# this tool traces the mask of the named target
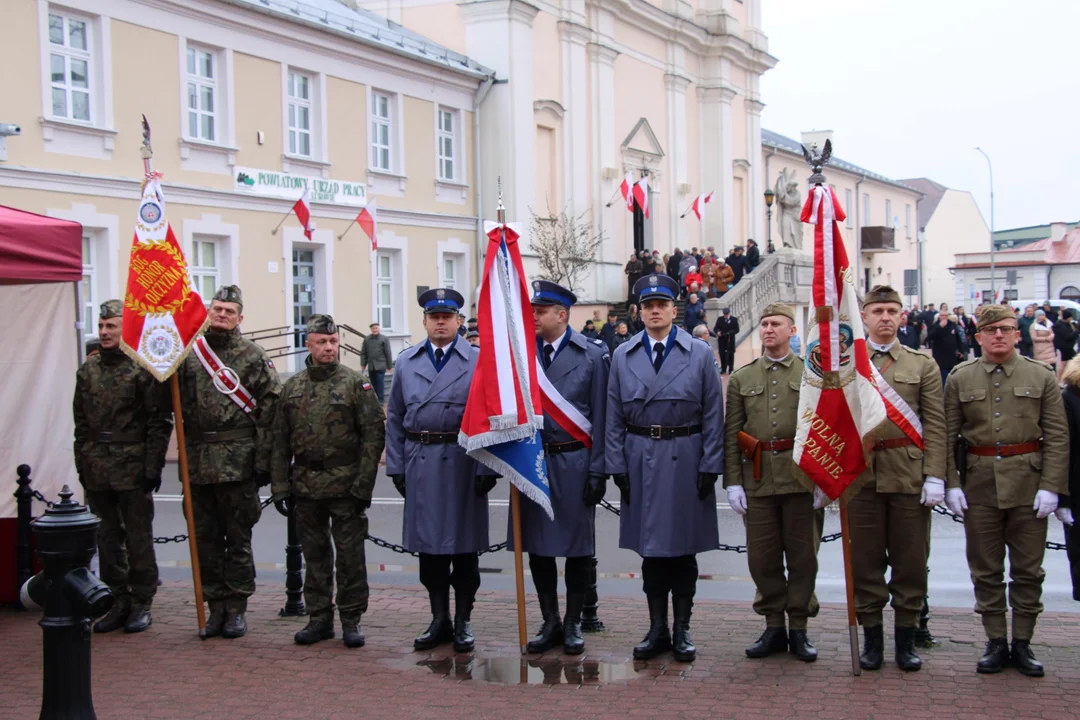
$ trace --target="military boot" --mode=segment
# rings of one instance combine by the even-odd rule
[[[361,630],[359,621],[342,619],[343,642],[346,648],[359,648],[364,646],[366,641],[364,636]]]
[[[863,650],[860,656],[860,667],[865,670],[878,670],[882,667],[883,661],[883,626],[880,625],[876,626],[863,626],[864,641]],[[899,656],[899,648],[897,652]]]
[[[756,642],[744,650],[747,657],[756,659],[763,658],[775,653],[787,651],[788,639],[786,627],[782,626],[768,626]]]
[[[334,638],[335,635],[333,627],[332,617],[321,617],[317,618],[313,617],[303,629],[297,632],[294,636],[294,643],[302,645],[311,645],[323,640]]]
[[[105,633],[114,631],[123,628],[127,621],[131,611],[130,602],[127,598],[120,598],[104,616],[93,625],[93,631],[97,633]]]
[[[223,601],[209,601],[210,613],[203,634],[204,639],[220,636],[225,622],[225,605]]]
[[[134,633],[143,632],[151,626],[152,622],[152,618],[149,605],[133,605],[124,628],[124,633]]]
[[[986,644],[986,650],[984,654],[977,664],[977,672],[981,674],[993,674],[1001,672],[1009,662],[1010,656],[1010,650],[1007,637],[989,639]]]
[[[472,594],[468,595],[455,591],[455,614],[453,632],[453,645],[455,652],[461,653],[472,652],[475,645],[475,639],[471,627],[471,614],[475,598]]]
[[[233,639],[242,637],[246,634],[247,628],[244,611],[228,611],[221,632],[222,637],[229,639]]]
[[[530,653],[542,653],[554,647],[563,641],[564,629],[560,618],[557,592],[550,592],[538,593],[538,599],[543,619],[543,624],[533,640],[528,642],[526,650]]]
[[[895,627],[895,658],[900,669],[906,672],[913,672],[921,669],[921,659],[914,650],[914,639],[916,628],[910,627]]]
[[[668,596],[664,594],[647,595],[650,617],[650,628],[643,641],[634,647],[633,654],[634,659],[642,660],[651,659],[661,653],[671,649],[671,638],[667,620]]]
[[[429,600],[433,618],[428,628],[420,635],[414,639],[414,650],[430,650],[442,644],[450,642],[454,639],[454,629],[449,617],[449,589],[429,591]]]
[[[693,597],[688,595],[672,595],[673,613],[673,632],[672,647],[674,659],[681,662],[693,662],[696,658],[696,648],[693,644],[689,630],[689,626],[693,601]]]
[[[1044,673],[1043,665],[1037,661],[1030,648],[1030,641],[1026,640],[1018,640],[1014,639],[1012,643],[1011,653],[1011,657],[1013,664],[1022,674],[1032,677],[1042,677]]]
[[[790,651],[797,656],[798,659],[804,662],[815,662],[818,656],[818,652],[815,646],[810,642],[806,629],[791,629],[789,632],[788,642]]]
[[[563,650],[566,655],[577,655],[584,652],[585,644],[582,632],[582,611],[585,600],[585,592],[567,593],[567,609],[563,629]]]

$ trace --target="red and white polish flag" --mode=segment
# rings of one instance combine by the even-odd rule
[[[634,199],[633,195],[633,191],[635,184],[632,177],[632,174],[628,172],[620,186],[620,191],[626,205],[628,211],[633,212]]]
[[[713,198],[714,192],[710,192],[706,194],[704,193],[698,196],[693,203],[692,208],[693,212],[699,220],[702,220],[705,212],[705,205],[709,203]]]
[[[372,198],[360,212],[357,217],[356,222],[370,238],[373,252],[378,248],[377,237],[377,212],[376,199]]]
[[[306,189],[301,198],[293,205],[293,210],[304,229],[304,235],[308,240],[312,240],[312,234],[315,228],[311,220],[310,203],[311,205],[310,194],[310,189]]]
[[[648,183],[647,176],[643,176],[634,186],[633,192],[633,196],[639,207],[641,207],[645,218],[649,218],[650,216],[648,201]]]

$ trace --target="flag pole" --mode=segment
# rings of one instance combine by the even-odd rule
[[[525,655],[527,651],[527,637],[523,564],[520,509],[520,493],[516,486],[511,483],[511,510],[514,551],[519,643],[521,655]],[[498,180],[498,196],[497,217],[503,242],[505,242],[505,209],[502,202],[501,176]]]
[[[188,543],[193,580],[197,617],[200,637],[205,638],[206,621],[200,567],[196,542],[196,535],[191,497],[191,489],[180,393],[178,375],[175,371],[170,378],[170,385],[178,448],[178,463],[183,495],[182,499],[188,534]]]
[[[613,204],[615,200],[619,195],[621,191],[619,187],[617,187],[614,193],[609,201],[604,206],[610,208]]]
[[[284,215],[275,228],[271,231],[271,235],[275,235],[283,224],[286,219],[292,214],[293,208],[291,205],[290,208]]]
[[[685,218],[693,208],[693,204],[697,201],[697,197],[690,205],[684,213],[683,213],[678,217],[681,219]]]
[[[847,615],[853,676],[861,676],[861,669],[859,658],[857,620],[855,608],[853,575],[850,540],[848,508],[848,501],[841,499],[840,503],[841,537],[843,556],[846,592]]]
[[[343,239],[344,235],[351,229],[351,227],[355,225],[357,220],[358,214],[341,234],[338,235],[337,238],[339,241]]]

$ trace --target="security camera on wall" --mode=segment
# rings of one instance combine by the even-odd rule
[[[6,137],[11,136],[17,136],[21,135],[21,127],[15,124],[7,123],[0,123],[0,136]]]

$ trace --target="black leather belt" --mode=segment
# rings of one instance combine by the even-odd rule
[[[125,444],[123,443],[134,444],[145,442],[145,434],[141,433],[102,431],[97,434],[96,442],[102,443]]]
[[[457,444],[459,435],[458,432],[441,432],[415,431],[405,430],[406,439],[423,444]]]
[[[568,441],[557,443],[544,443],[544,451],[546,455],[551,455],[575,451],[586,447],[585,443],[581,441]]]
[[[350,465],[354,463],[359,459],[359,455],[357,451],[354,450],[350,451],[345,451],[323,458],[314,458],[301,454],[294,457],[294,465],[314,471],[323,471]]]
[[[250,427],[220,431],[195,431],[188,429],[185,425],[185,439],[195,443],[213,443],[230,441],[248,438],[255,436],[255,426]]]
[[[657,425],[647,426],[627,425],[626,428],[629,433],[650,438],[651,439],[660,440],[678,437],[687,437],[702,432],[702,424],[695,424],[697,425],[668,427]]]

